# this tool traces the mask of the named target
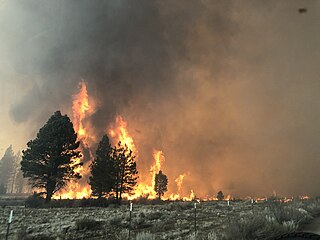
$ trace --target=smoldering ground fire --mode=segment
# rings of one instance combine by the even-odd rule
[[[280,2],[276,1],[170,1],[46,1],[40,4],[32,0],[27,3],[19,1],[2,1],[0,7],[0,47],[1,109],[4,114],[0,121],[3,134],[0,140],[1,145],[8,146],[12,143],[22,149],[53,112],[59,109],[71,117],[82,143],[84,162],[89,163],[102,135],[106,133],[113,139],[110,130],[118,131],[121,122],[126,124],[127,133],[134,141],[138,157],[139,170],[142,174],[139,181],[146,182],[151,178],[150,168],[154,165],[153,150],[162,151],[165,160],[161,168],[168,175],[170,195],[189,196],[192,189],[197,197],[213,197],[221,189],[226,195],[241,196],[266,196],[275,191],[281,195],[318,195],[319,146],[320,139],[317,126],[320,120],[319,105],[318,31],[319,5],[318,1],[309,1],[302,6],[311,10],[304,14],[296,12],[301,6],[301,1]],[[75,115],[73,102],[81,91],[77,87],[82,78],[86,84],[87,102],[80,102],[82,110]],[[178,183],[183,179],[182,188]],[[115,139],[120,136],[115,131]]]

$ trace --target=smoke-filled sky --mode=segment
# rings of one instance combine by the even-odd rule
[[[235,196],[270,195],[275,191],[282,195],[320,195],[320,127],[320,31],[320,2],[316,0],[223,1],[215,0],[158,1],[142,0],[93,1],[79,0],[36,1],[32,0],[1,0],[0,5],[0,155],[12,143],[15,150],[22,149],[55,110],[59,109],[71,116],[72,95],[76,93],[78,82],[82,79],[87,83],[89,95],[95,101],[95,112],[88,120],[100,138],[117,115],[121,115],[126,121],[139,151],[140,168],[148,169],[152,161],[152,149],[162,149],[166,158],[163,170],[168,175],[171,189],[175,189],[174,179],[183,173],[187,173],[184,184],[186,192],[193,188],[198,196],[216,195],[219,190]],[[298,8],[307,8],[307,12],[299,13]]]

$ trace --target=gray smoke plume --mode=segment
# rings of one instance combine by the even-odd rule
[[[76,93],[78,83],[82,78],[87,82],[89,95],[96,101],[96,110],[89,120],[99,138],[119,113],[127,121],[139,151],[139,165],[141,172],[146,174],[152,162],[152,149],[162,149],[166,158],[163,169],[169,178],[169,189],[176,190],[174,179],[183,173],[187,174],[184,184],[185,193],[192,189],[201,197],[216,195],[219,190],[236,196],[259,195],[270,195],[274,191],[284,195],[319,194],[317,187],[320,183],[318,176],[320,149],[320,137],[317,125],[320,121],[319,68],[319,42],[320,6],[318,1],[232,1],[200,0],[175,1],[125,0],[111,1],[61,0],[57,1],[16,0],[0,2],[0,48],[1,54],[0,79],[2,87],[0,99],[1,110],[23,128],[21,137],[25,142],[34,137],[36,132],[57,108],[71,115],[72,95]],[[309,10],[303,14],[297,12],[301,6]],[[8,106],[9,90],[15,92]]]

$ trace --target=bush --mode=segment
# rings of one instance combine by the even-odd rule
[[[193,208],[193,204],[189,202],[173,202],[168,205],[168,210],[171,211],[181,211],[191,209]]]
[[[88,219],[84,218],[84,219],[77,220],[76,222],[76,226],[78,230],[95,230],[101,228],[101,222],[97,221],[93,219]]]
[[[310,202],[310,200],[306,205],[305,203],[304,209],[306,209],[312,216],[316,216],[320,215],[320,202],[317,200],[315,201]]]
[[[297,206],[298,207],[292,206],[286,206],[280,203],[275,203],[269,206],[272,216],[274,216],[277,222],[281,223],[281,224],[285,222],[292,221],[298,224],[299,225],[309,222],[312,218],[310,214],[305,210]]]
[[[15,236],[15,239],[20,240],[56,240],[56,237],[52,236],[45,235],[41,234],[40,235],[32,236],[28,234],[27,234],[25,229],[22,229],[18,231]]]
[[[70,199],[66,199],[56,200],[55,199],[51,200],[48,204],[47,202],[44,207],[49,208],[65,208],[65,207],[69,208],[74,207],[76,207],[80,204],[76,204],[78,203],[78,200]]]
[[[94,199],[90,198],[86,199],[87,198],[83,198],[80,202],[80,207],[108,207],[109,203],[109,199],[102,198],[98,199]]]
[[[147,219],[150,220],[155,220],[160,219],[163,214],[161,212],[157,211],[158,212],[152,212],[147,215],[146,216]]]
[[[212,231],[208,233],[207,238],[209,240],[218,240],[218,238],[217,234],[213,231]]]
[[[275,218],[271,216],[267,216],[263,214],[259,214],[254,216],[238,219],[230,224],[226,229],[225,235],[225,239],[231,240],[234,239],[244,240],[247,239],[263,239],[275,237],[285,233],[291,232],[297,230],[297,225],[292,222],[283,222],[283,224],[279,223]]]
[[[132,224],[133,228],[138,229],[140,229],[147,228],[152,226],[152,224],[146,222],[145,219],[145,218],[139,216],[139,217],[134,218],[132,222]]]
[[[129,230],[127,229],[125,229],[121,231],[117,233],[116,232],[115,238],[118,240],[125,240],[129,238]]]
[[[238,219],[230,224],[227,228],[225,238],[228,239],[259,239],[270,238],[278,236],[285,233],[289,233],[298,230],[299,226],[307,222],[312,218],[310,214],[299,205],[285,205],[281,203],[272,203],[261,213],[257,215]]]
[[[155,236],[153,235],[149,232],[140,232],[142,233],[138,233],[136,237],[136,240],[155,240]]]
[[[110,225],[117,226],[121,226],[122,219],[120,218],[122,217],[117,216],[110,219]]]
[[[33,195],[30,196],[26,199],[25,204],[26,207],[35,208],[41,207],[44,206],[45,202],[44,198],[41,197],[41,194],[34,192]]]

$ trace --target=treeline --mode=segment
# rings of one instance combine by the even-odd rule
[[[21,159],[21,153],[17,151],[16,155],[13,150],[12,145],[10,145],[6,150],[3,157],[1,158],[0,163],[0,194],[13,194],[15,193],[20,194],[24,192],[25,180],[24,180],[20,165]]]
[[[46,202],[49,202],[54,194],[62,189],[71,181],[78,181],[82,176],[76,169],[83,164],[79,161],[82,153],[78,150],[80,143],[77,139],[77,134],[74,130],[72,123],[67,115],[62,115],[59,110],[52,115],[44,126],[39,131],[36,138],[27,143],[27,149],[22,152],[21,169],[24,177],[28,178],[30,185],[46,197]],[[132,194],[138,178],[138,172],[136,162],[136,158],[131,149],[119,142],[114,146],[111,146],[108,136],[104,135],[101,140],[96,151],[96,156],[90,166],[91,175],[89,181],[92,191],[92,195],[99,198],[114,197],[118,203],[122,201],[123,194]],[[167,190],[168,179],[161,171],[156,174],[154,189],[160,199]]]

